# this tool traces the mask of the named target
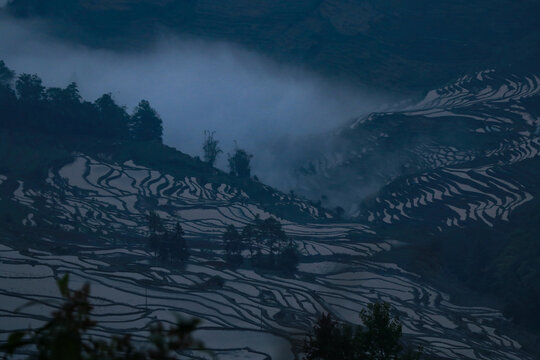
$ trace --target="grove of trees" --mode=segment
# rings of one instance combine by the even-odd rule
[[[225,251],[225,258],[227,262],[238,265],[244,261],[244,253],[250,261],[252,266],[261,268],[272,269],[278,269],[288,273],[295,272],[299,261],[300,255],[296,245],[292,240],[288,238],[282,228],[281,223],[272,217],[262,220],[257,216],[253,222],[245,226],[240,232],[232,225],[228,226],[222,238]]]
[[[172,230],[167,229],[163,221],[156,212],[150,212],[147,218],[149,234],[148,237],[148,249],[153,252],[154,256],[164,261],[175,262],[182,262],[188,259],[190,255],[184,235],[185,235],[182,227],[178,221]]]
[[[0,129],[25,131],[31,129],[60,136],[64,135],[68,136],[79,135],[109,138],[130,139],[140,141],[162,141],[162,120],[147,100],[142,100],[131,115],[127,112],[125,107],[118,105],[111,94],[104,94],[92,103],[81,99],[77,83],[71,83],[64,88],[48,87],[43,86],[42,81],[37,75],[23,74],[16,76],[15,72],[11,70],[0,59]]]
[[[304,341],[304,360],[419,360],[422,356],[422,349],[414,350],[405,348],[402,343],[402,326],[397,317],[392,317],[389,303],[378,302],[368,305],[367,309],[363,309],[359,315],[364,326],[353,326],[341,324],[334,320],[330,314],[321,314],[308,338]]]

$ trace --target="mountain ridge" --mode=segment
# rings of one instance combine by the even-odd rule
[[[489,66],[537,70],[535,59],[538,55],[540,32],[534,14],[540,13],[540,3],[533,1],[516,3],[511,1],[439,2],[419,1],[407,3],[407,8],[395,0],[377,1],[304,0],[299,2],[236,0],[225,5],[213,2],[193,0],[187,2],[171,1],[123,1],[120,8],[118,2],[102,1],[81,1],[76,3],[60,0],[45,3],[34,0],[14,0],[7,6],[11,13],[22,17],[36,15],[55,20],[56,34],[99,47],[110,46],[121,48],[130,44],[135,47],[152,40],[162,27],[181,34],[236,43],[271,56],[277,60],[305,66],[345,81],[403,93],[418,93],[447,81],[457,74],[478,71]]]

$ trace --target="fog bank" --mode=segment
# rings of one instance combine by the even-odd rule
[[[286,189],[289,183],[287,173],[292,163],[303,157],[308,149],[301,145],[306,137],[331,131],[355,117],[376,109],[382,98],[362,90],[331,82],[301,69],[277,64],[264,57],[229,44],[201,42],[173,37],[164,36],[152,47],[143,52],[132,53],[98,50],[63,42],[45,35],[44,24],[0,19],[0,58],[18,73],[37,73],[47,86],[64,86],[73,81],[77,82],[82,96],[87,100],[93,101],[105,92],[111,92],[118,103],[126,106],[130,112],[141,99],[148,99],[164,120],[164,142],[192,155],[200,155],[204,130],[213,130],[225,153],[217,164],[225,169],[226,153],[234,149],[234,141],[253,154],[253,173],[272,185]]]

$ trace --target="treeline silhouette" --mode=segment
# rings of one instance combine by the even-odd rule
[[[130,115],[125,107],[117,104],[110,93],[104,94],[92,103],[81,98],[77,84],[73,82],[64,88],[51,87],[47,88],[42,84],[42,80],[37,75],[23,74],[17,75],[0,60],[0,128],[23,131],[30,130],[53,134],[60,136],[64,135],[69,136],[78,135],[114,139],[130,139],[138,141],[153,141],[162,142],[162,121],[157,112],[153,109],[148,101],[142,100]]]

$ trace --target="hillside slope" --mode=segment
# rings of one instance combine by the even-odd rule
[[[505,303],[506,313],[516,321],[538,330],[538,318],[533,315],[540,296],[540,257],[538,235],[540,227],[537,216],[540,192],[540,80],[536,75],[521,76],[490,70],[462,77],[442,88],[428,92],[422,101],[404,110],[375,113],[359,119],[335,135],[326,149],[333,149],[302,165],[298,173],[301,194],[326,194],[326,205],[347,204],[350,212],[357,220],[371,225],[381,232],[410,241],[417,248],[402,258],[413,269],[428,277],[438,277],[440,281],[450,272],[473,288],[496,294]]]
[[[401,314],[407,339],[425,346],[427,352],[441,358],[488,359],[529,358],[518,343],[496,329],[506,323],[500,312],[490,308],[456,306],[447,295],[424,283],[421,278],[393,264],[375,261],[372,256],[398,246],[400,242],[380,239],[370,227],[356,223],[323,223],[314,216],[310,222],[297,222],[278,217],[287,233],[298,245],[303,254],[297,275],[287,276],[279,273],[255,270],[249,266],[231,267],[224,262],[220,237],[227,223],[242,227],[258,216],[277,215],[266,211],[241,188],[205,180],[200,177],[177,177],[130,160],[119,161],[116,154],[73,153],[69,159],[50,165],[42,160],[35,166],[42,170],[23,173],[11,166],[4,166],[0,180],[0,203],[9,216],[3,216],[0,255],[2,266],[0,295],[3,303],[1,336],[12,330],[40,324],[51,307],[45,304],[15,312],[15,308],[26,301],[55,297],[54,278],[68,271],[72,276],[72,286],[77,287],[85,280],[91,281],[96,318],[101,326],[95,335],[99,337],[111,332],[129,331],[137,334],[157,319],[171,322],[173,312],[204,319],[198,334],[222,359],[238,357],[253,359],[292,359],[317,313],[328,310],[345,321],[358,322],[357,312],[365,305],[376,300],[391,302]],[[175,266],[156,260],[147,249],[144,238],[147,230],[143,215],[146,210],[156,210],[167,223],[179,221],[185,229],[192,256],[184,266]],[[21,155],[36,147],[36,142],[12,141],[10,150]],[[311,212],[307,203],[303,211]]]
[[[424,100],[404,110],[372,114],[356,121],[331,138],[328,151],[306,163],[298,170],[300,192],[307,194],[323,194],[344,202],[352,214],[374,224],[394,224],[402,222],[437,228],[440,232],[444,228],[479,222],[491,227],[496,221],[506,221],[515,209],[531,200],[538,192],[540,141],[540,79],[536,76],[520,76],[492,71],[486,71],[461,78],[445,87],[428,92]]]

